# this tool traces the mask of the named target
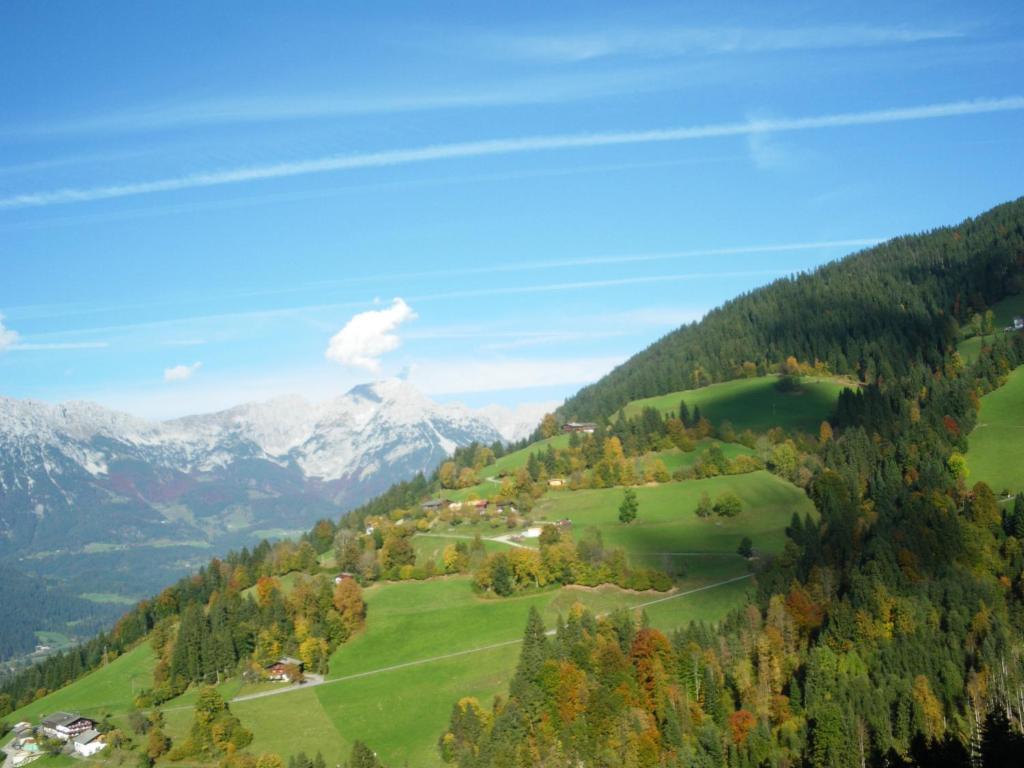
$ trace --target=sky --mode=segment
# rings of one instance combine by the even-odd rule
[[[323,400],[368,380],[402,375],[437,400],[510,405],[563,399],[672,330],[736,295],[893,237],[953,223],[1024,194],[1024,12],[1020,3],[444,3],[58,2],[0,3],[0,396],[54,401],[85,399],[154,419],[197,413],[292,392]]]

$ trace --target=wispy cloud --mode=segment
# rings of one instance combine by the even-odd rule
[[[199,371],[202,366],[202,362],[196,362],[189,365],[182,364],[171,367],[164,370],[163,377],[166,382],[176,382],[188,380]]]
[[[963,30],[952,28],[883,27],[862,25],[827,26],[793,28],[693,27],[667,27],[603,30],[579,33],[524,35],[483,35],[474,46],[485,54],[511,58],[558,62],[577,62],[618,56],[661,57],[766,53],[783,51],[858,48],[908,44],[965,37]]]
[[[71,350],[104,349],[110,346],[109,342],[101,341],[93,342],[64,342],[42,343],[18,343],[14,344],[9,347],[12,351],[58,351]]]
[[[468,85],[453,91],[420,92],[415,94],[370,95],[324,92],[299,96],[283,93],[266,93],[240,97],[236,95],[202,99],[192,99],[146,104],[99,114],[22,126],[8,126],[0,132],[0,136],[45,136],[87,134],[135,133],[214,125],[266,123],[341,117],[569,102],[623,94],[662,90],[678,82],[678,73],[654,67],[622,68],[612,72],[551,75],[489,83],[486,87]]]
[[[522,137],[434,145],[415,148],[330,156],[301,161],[231,169],[116,185],[21,194],[0,198],[0,209],[12,209],[101,200],[349,170],[397,166],[420,163],[560,150],[700,140],[716,138],[906,122],[1020,110],[1024,109],[1024,96],[984,99],[869,111],[840,113],[805,117],[747,121],[650,130]]]
[[[605,265],[615,265],[681,261],[696,258],[709,258],[761,254],[768,255],[837,249],[856,249],[876,245],[883,239],[874,236],[831,240],[747,245],[644,253],[600,255],[570,259],[540,260],[515,259],[507,262],[490,261],[480,266],[401,272],[386,272],[350,277],[339,280],[321,280],[314,283],[232,292],[230,296],[261,297],[286,295],[327,288],[350,287],[380,283],[392,286],[401,281],[432,277],[464,277]],[[169,296],[140,303],[89,305],[77,303],[49,305],[25,305],[10,308],[22,319],[30,319],[85,316],[115,312],[122,313],[144,308],[151,309],[158,306],[179,307],[182,297]],[[368,302],[347,302],[343,303],[304,305],[291,308],[256,310],[249,312],[200,315],[173,320],[150,321],[144,326],[154,328],[191,320],[227,321],[238,318],[269,317],[294,314],[306,310],[354,308],[364,305]],[[162,343],[169,346],[191,346],[207,343],[206,337],[171,339]],[[125,326],[94,326],[91,331],[116,330]],[[220,292],[215,296],[205,297],[219,304],[228,293]]]

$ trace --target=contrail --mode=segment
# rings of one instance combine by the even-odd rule
[[[1024,96],[1012,97],[952,102],[921,106],[792,118],[762,119],[739,122],[638,131],[537,136],[430,145],[423,147],[327,156],[308,160],[223,170],[117,185],[20,194],[0,199],[0,210],[92,201],[321,173],[458,159],[519,154],[554,150],[687,141],[715,138],[904,122],[1019,110],[1024,109]]]

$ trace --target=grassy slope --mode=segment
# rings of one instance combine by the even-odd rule
[[[35,721],[43,715],[53,712],[68,709],[92,716],[114,715],[129,711],[135,693],[145,687],[151,686],[155,656],[148,642],[144,642],[107,665],[90,673],[76,682],[8,715],[5,719],[12,723],[21,720]]]
[[[757,452],[737,443],[727,443],[712,439],[705,439],[697,442],[695,450],[686,452],[674,448],[669,450],[651,453],[644,456],[645,462],[654,458],[660,458],[665,464],[669,472],[674,472],[678,469],[692,467],[705,451],[713,445],[717,444],[727,459],[731,460],[740,455],[753,455]]]
[[[1009,297],[993,305],[992,309],[995,316],[995,327],[1001,331],[1012,323],[1013,317],[1024,315],[1024,294]],[[957,349],[963,360],[969,364],[974,362],[978,357],[983,344],[992,340],[994,336],[975,336],[958,343]]]
[[[782,393],[775,387],[778,377],[766,376],[720,383],[698,389],[682,391],[634,401],[624,407],[627,416],[637,415],[646,407],[652,407],[663,413],[678,413],[680,400],[685,400],[691,412],[696,406],[714,425],[728,419],[737,430],[749,429],[763,431],[775,426],[815,433],[820,423],[831,415],[840,391],[849,384],[831,379],[804,379],[802,391],[797,393]]]
[[[969,482],[986,481],[997,493],[1007,489],[1013,492],[1024,490],[1024,367],[1020,367],[1011,373],[1005,385],[983,397],[977,425],[969,437],[968,466],[970,470]]]
[[[494,462],[482,468],[477,474],[481,482],[471,487],[455,490],[447,490],[442,492],[441,496],[454,500],[465,500],[472,497],[485,498],[494,495],[499,487],[496,483],[489,481],[485,478],[495,478],[505,474],[512,474],[527,464],[530,454],[540,451],[546,451],[549,444],[556,448],[564,448],[568,446],[570,435],[561,434],[550,438],[538,441],[523,449],[505,455]]]
[[[663,552],[733,553],[743,535],[750,535],[756,548],[772,551],[780,551],[785,539],[784,529],[794,512],[801,514],[813,513],[813,505],[803,492],[794,486],[765,471],[746,474],[641,487],[636,489],[640,506],[637,520],[627,527],[618,522],[618,508],[624,492],[620,488],[578,491],[573,493],[548,494],[537,510],[551,519],[569,518],[578,532],[592,525],[601,531],[605,544],[624,547],[632,556]],[[702,493],[707,492],[712,499],[727,490],[736,493],[743,502],[743,511],[734,518],[711,517],[703,520],[693,513]]]
[[[432,560],[439,566],[442,564],[443,551],[447,545],[462,541],[468,545],[478,528],[466,529],[466,533],[462,532],[463,526],[452,530],[452,535],[446,535],[442,533],[426,535],[419,534],[412,538],[413,547],[416,554],[417,564],[422,564]],[[484,540],[484,547],[487,552],[508,550],[508,545],[499,542],[487,541],[486,537],[497,536],[508,532],[508,528],[500,527],[494,530],[488,526],[486,531],[481,530],[481,536]]]
[[[399,584],[379,584],[365,591],[369,609],[368,627],[362,635],[338,650],[332,659],[330,677],[335,679],[408,662],[484,647],[481,651],[339,682],[289,695],[287,708],[275,697],[234,704],[233,708],[258,735],[252,749],[289,752],[299,748],[331,755],[346,751],[355,737],[367,741],[391,764],[437,765],[435,743],[458,696],[473,695],[486,702],[504,689],[517,658],[517,645],[490,646],[519,638],[528,608],[536,604],[549,623],[578,600],[597,611],[647,602],[660,596],[628,593],[611,587],[598,590],[566,588],[504,600],[483,599],[474,595],[465,577]],[[747,475],[639,488],[640,520],[627,528],[616,521],[622,489],[549,493],[542,504],[547,517],[569,516],[579,531],[591,524],[600,528],[607,543],[625,546],[632,553],[667,551],[700,551],[710,555],[685,558],[687,575],[681,586],[682,591],[744,575],[747,563],[733,554],[740,537],[749,532],[758,547],[773,551],[782,546],[784,528],[795,510],[801,514],[813,510],[802,492],[766,472]],[[693,619],[715,620],[745,600],[750,582],[740,581],[651,605],[648,612],[655,625],[669,630]],[[732,520],[700,520],[692,512],[702,490],[714,496],[726,489],[734,490],[745,502],[745,511]],[[662,565],[660,556],[648,555],[647,559]],[[418,543],[444,540],[418,537]]]
[[[460,696],[474,695],[486,702],[505,688],[518,656],[517,644],[491,646],[519,639],[530,605],[539,607],[550,625],[558,613],[565,614],[576,600],[601,613],[621,605],[634,605],[656,599],[659,595],[628,593],[611,587],[594,590],[563,588],[505,600],[483,599],[474,594],[465,576],[417,583],[377,585],[366,591],[370,619],[363,634],[337,651],[331,661],[331,679],[478,648],[485,650],[335,683],[287,695],[288,699],[272,697],[234,704],[232,708],[258,734],[252,748],[290,753],[300,748],[333,756],[345,752],[356,737],[372,745],[389,765],[438,765],[435,740],[445,725],[452,705]],[[671,628],[695,618],[716,618],[743,599],[748,582],[738,583],[651,606],[660,626]],[[690,588],[708,582],[694,579]]]

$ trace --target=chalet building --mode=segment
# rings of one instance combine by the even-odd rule
[[[274,681],[289,681],[289,670],[297,669],[300,676],[304,671],[304,663],[296,658],[286,656],[281,658],[272,664],[267,666],[265,670],[268,679]]]
[[[448,507],[452,502],[448,499],[437,499],[425,502],[421,504],[421,509],[424,511],[438,511],[444,507]]]
[[[1024,316],[1017,316],[1013,318],[1013,326],[1014,330],[1024,330]]]
[[[105,748],[107,744],[101,740],[99,731],[94,728],[92,728],[72,738],[73,752],[84,757],[89,757],[97,753]]]
[[[561,427],[561,431],[564,433],[584,433],[591,434],[595,432],[597,426],[595,423],[583,422],[568,422]]]
[[[498,514],[507,514],[511,513],[514,514],[519,513],[514,501],[500,500],[496,502],[496,510]]]
[[[572,521],[567,518],[556,521],[555,525],[561,530],[567,530],[572,528]]]
[[[336,585],[341,583],[346,580],[350,580],[355,578],[354,574],[350,572],[341,572],[335,576],[334,581]]]
[[[95,721],[75,713],[61,711],[52,714],[42,719],[40,729],[45,736],[65,742],[74,737],[95,727]]]
[[[453,501],[448,504],[448,509],[452,511],[457,511],[461,510],[463,506],[463,502],[459,501]]]
[[[477,500],[472,502],[471,503],[472,507],[480,514],[484,514],[489,506],[491,501],[485,500]]]
[[[562,478],[552,478],[548,480],[548,486],[552,488],[560,488],[564,486],[567,482]]]

